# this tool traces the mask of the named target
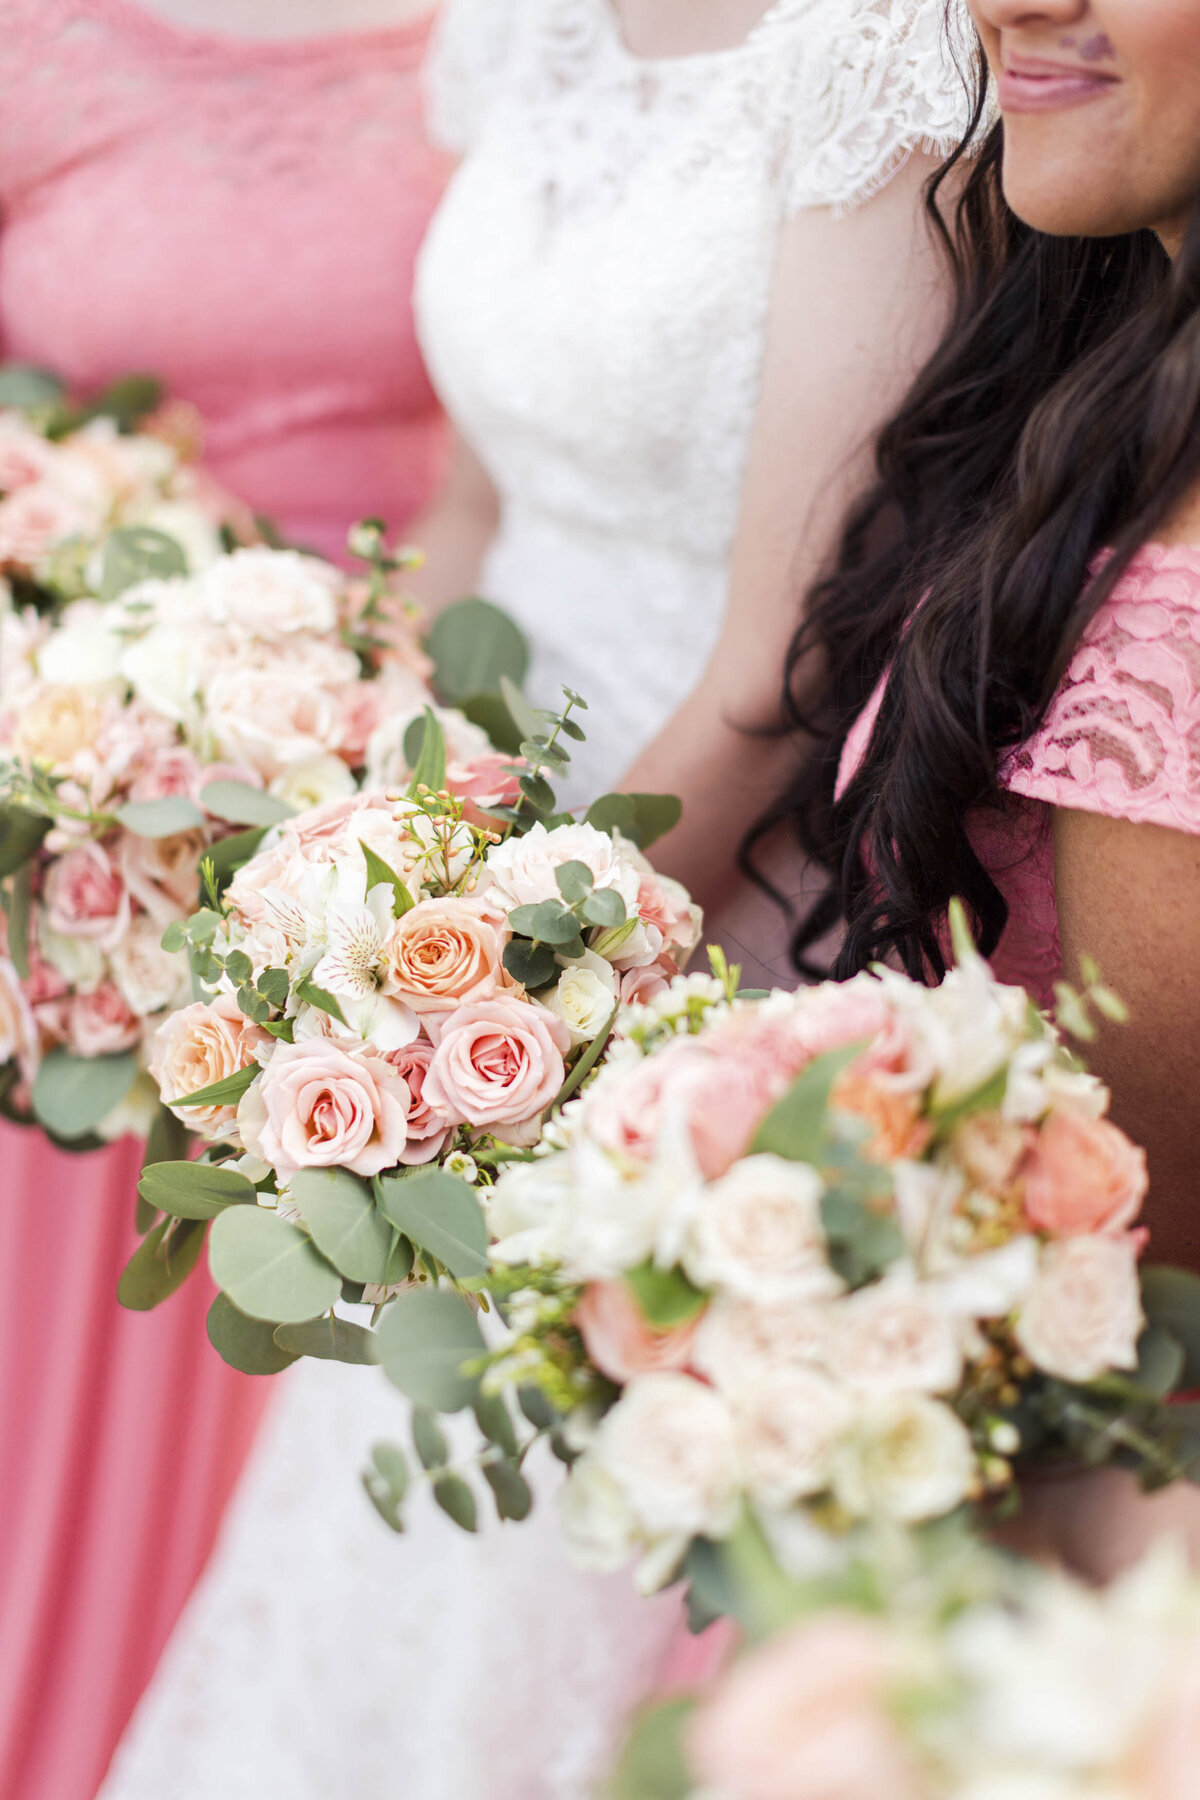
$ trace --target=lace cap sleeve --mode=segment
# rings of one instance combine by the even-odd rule
[[[460,156],[475,145],[489,109],[509,71],[516,48],[516,19],[521,0],[445,0],[440,12],[423,73],[426,113],[430,137],[440,146]]]
[[[1010,755],[1000,772],[1001,785],[1019,794],[1055,806],[1162,825],[1200,836],[1200,547],[1147,546],[1089,626],[1038,734]]]
[[[947,153],[959,142],[971,115],[965,75],[978,52],[963,0],[954,0],[950,8],[929,0],[826,0],[825,5],[803,6],[794,23],[800,34],[800,55],[791,115],[795,122],[787,187],[789,209],[831,207],[840,212],[849,211],[879,190],[916,148]],[[786,6],[777,20],[781,31],[790,21]]]

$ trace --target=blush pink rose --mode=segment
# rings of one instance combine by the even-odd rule
[[[113,982],[104,980],[90,993],[73,995],[68,1003],[67,1022],[68,1040],[73,1051],[83,1057],[94,1057],[116,1053],[132,1048],[141,1038],[143,1022],[129,1006]]]
[[[573,1318],[581,1332],[591,1360],[600,1371],[619,1384],[625,1384],[638,1375],[687,1369],[699,1318],[668,1330],[658,1329],[648,1324],[628,1286],[623,1281],[589,1283]]]
[[[99,843],[89,842],[72,849],[52,863],[45,878],[44,899],[49,927],[60,935],[91,940],[104,950],[112,949],[127,930],[130,917],[130,900],[128,890],[108,852]]]
[[[1036,1227],[1058,1236],[1123,1229],[1136,1218],[1148,1189],[1147,1154],[1108,1120],[1090,1118],[1068,1110],[1052,1112],[1036,1137],[1024,1167],[1024,1198],[1027,1217]]]
[[[141,907],[162,928],[180,916],[189,914],[199,903],[199,866],[211,843],[211,834],[204,826],[160,838],[142,838],[126,832],[119,845],[120,870],[129,891]]]
[[[524,1134],[535,1129],[540,1115],[555,1098],[563,1083],[570,1036],[567,1025],[543,1008],[511,997],[498,995],[489,1000],[462,1007],[438,1023],[438,1045],[425,1082],[424,1095],[427,1103],[476,1127],[507,1134],[509,1142],[519,1142]]]
[[[524,766],[524,760],[494,752],[480,755],[467,761],[450,763],[447,769],[445,786],[464,806],[464,815],[472,824],[483,825],[498,806],[513,806],[520,797],[519,769]]]
[[[411,1093],[404,1078],[389,1062],[365,1049],[346,1050],[326,1039],[318,1038],[278,1046],[260,1079],[243,1095],[237,1115],[245,1148],[271,1165],[283,1179],[305,1168],[340,1167],[367,1178],[399,1164],[406,1142]]]
[[[636,1163],[649,1163],[656,1153],[665,1118],[678,1111],[686,1117],[698,1165],[708,1181],[723,1175],[748,1150],[760,1122],[791,1081],[789,1069],[750,1055],[712,1054],[693,1040],[678,1039],[654,1058],[594,1087],[587,1100],[589,1133],[607,1150]]]
[[[258,1053],[273,1042],[272,1037],[244,1017],[233,994],[220,994],[211,1003],[197,1002],[171,1015],[156,1031],[149,1070],[164,1103],[168,1105],[226,1079],[255,1062]],[[236,1120],[236,1106],[219,1104],[187,1109],[182,1114],[191,1130],[212,1141],[224,1136]]]
[[[408,1138],[399,1161],[405,1166],[416,1166],[430,1162],[438,1156],[457,1121],[431,1107],[425,1095],[426,1079],[435,1048],[427,1039],[417,1039],[410,1044],[387,1054],[386,1060],[405,1078],[410,1094],[410,1107],[407,1124]]]
[[[51,473],[56,452],[50,443],[15,416],[0,417],[0,492],[7,493],[34,483]]]
[[[192,751],[184,746],[175,746],[157,752],[143,764],[130,788],[130,800],[142,801],[171,797],[197,798],[201,782],[200,767]],[[205,782],[211,778],[206,770],[204,777]]]
[[[642,874],[638,896],[637,911],[644,925],[659,930],[664,949],[674,948],[690,952],[697,942],[700,926],[699,915],[682,885],[652,872]]]
[[[365,761],[368,741],[381,722],[384,696],[381,683],[377,681],[357,681],[337,691],[343,717],[343,735],[339,753],[352,768],[360,768]]]
[[[420,902],[393,924],[384,946],[385,992],[400,997],[417,1012],[440,1011],[489,998],[502,980],[505,934],[498,916],[483,902],[467,898],[450,897]]]
[[[703,1787],[719,1791],[725,1800],[918,1800],[925,1787],[887,1706],[887,1691],[893,1677],[892,1653],[882,1628],[865,1618],[834,1611],[794,1628],[738,1663],[691,1722],[686,1736],[690,1762]]]
[[[636,967],[621,975],[619,985],[619,998],[622,1005],[645,1004],[666,992],[670,982],[679,971],[671,958],[661,955],[657,960],[642,967]]]
[[[82,504],[73,496],[55,487],[49,482],[38,482],[16,489],[0,501],[0,563],[31,570],[51,548],[73,535],[94,532],[99,522],[96,509]]]

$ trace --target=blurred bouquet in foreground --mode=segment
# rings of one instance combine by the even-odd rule
[[[641,1722],[614,1788],[621,1800],[902,1800],[1192,1800],[1200,1751],[1200,1590],[1181,1551],[1167,1542],[1105,1592],[1033,1565],[1005,1561],[983,1550],[863,1602],[811,1600],[803,1615],[740,1657],[706,1696],[656,1708]]]
[[[209,1262],[222,1294],[211,1328],[215,1344],[241,1367],[280,1366],[280,1351],[370,1360],[369,1333],[325,1315],[340,1298],[384,1303],[407,1283],[438,1300],[437,1280],[475,1280],[486,1272],[487,1233],[480,1203],[503,1156],[540,1140],[544,1119],[578,1087],[604,1050],[621,1003],[664,990],[699,938],[699,916],[680,887],[657,877],[637,846],[678,817],[677,803],[610,795],[584,822],[556,815],[548,777],[567,766],[581,701],[570,695],[560,716],[528,712],[519,762],[493,757],[490,792],[450,761],[439,718],[426,711],[417,765],[406,793],[377,789],[333,799],[280,825],[221,893],[210,876],[208,907],[167,934],[168,949],[188,948],[202,999],[174,1014],[159,1030],[150,1067],[164,1102],[214,1147],[203,1163],[167,1162],[146,1170],[139,1192],[187,1232],[214,1218]],[[151,1242],[136,1265],[153,1278],[158,1246]]]
[[[1090,1460],[1127,1459],[1152,1483],[1183,1474],[1191,1456],[1191,1413],[1161,1404],[1167,1392],[1195,1381],[1194,1283],[1169,1271],[1138,1281],[1145,1157],[1105,1116],[1108,1093],[1067,1054],[1054,1027],[963,943],[958,968],[934,990],[887,970],[798,992],[739,999],[732,980],[687,976],[622,1020],[604,1066],[525,1161],[506,1169],[487,1199],[494,1246],[486,1286],[501,1304],[510,1336],[489,1352],[460,1301],[461,1380],[442,1396],[406,1345],[403,1295],[382,1345],[388,1374],[417,1401],[447,1409],[516,1390],[531,1422],[543,1413],[570,1470],[561,1498],[562,1528],[581,1563],[602,1570],[639,1558],[639,1580],[648,1591],[685,1574],[699,1598],[699,1617],[723,1610],[705,1582],[715,1552],[750,1516],[766,1531],[786,1570],[807,1574],[846,1557],[865,1523],[918,1527],[968,1503],[1009,1497],[1017,1459],[1057,1451]],[[1073,1005],[1113,1005],[1102,987]]]

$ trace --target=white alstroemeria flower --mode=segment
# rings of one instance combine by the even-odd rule
[[[313,969],[313,982],[341,999],[362,1001],[376,996],[381,982],[384,963],[384,947],[393,919],[390,889],[381,884],[371,890],[361,904],[331,904],[325,919],[325,953]]]

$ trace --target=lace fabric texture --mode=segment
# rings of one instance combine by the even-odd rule
[[[483,575],[484,591],[519,614],[534,643],[537,697],[552,702],[565,682],[589,699],[594,736],[579,759],[576,799],[613,780],[694,686],[717,639],[759,386],[772,279],[784,219],[801,207],[849,208],[867,198],[917,145],[949,147],[964,124],[964,93],[941,43],[942,7],[922,0],[778,0],[738,49],[650,62],[626,50],[609,0],[448,0],[426,77],[436,131],[465,157],[422,252],[417,293],[419,331],[441,399],[494,478],[504,504],[500,530]]]

